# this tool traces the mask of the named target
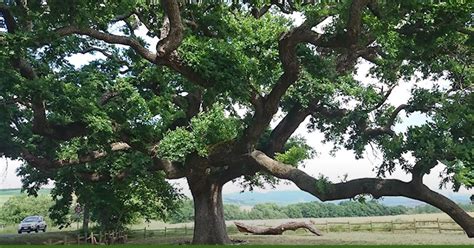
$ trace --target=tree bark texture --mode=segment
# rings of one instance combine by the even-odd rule
[[[195,210],[193,244],[229,244],[231,241],[227,233],[224,217],[223,203],[222,198],[222,190],[223,184],[211,180],[203,175],[202,177],[196,176],[188,177],[188,181],[194,201],[194,212]]]
[[[252,226],[242,223],[238,222],[234,222],[240,232],[251,233],[257,235],[282,235],[284,231],[290,230],[294,231],[298,229],[305,229],[318,236],[322,236],[321,232],[310,224],[305,222],[289,222],[279,225],[275,227],[264,227]]]

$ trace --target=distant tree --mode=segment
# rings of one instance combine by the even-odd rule
[[[454,189],[474,187],[474,163],[472,153],[474,131],[473,56],[472,1],[384,1],[366,0],[328,1],[239,1],[227,4],[207,0],[193,5],[187,1],[97,0],[49,1],[16,1],[11,4],[0,3],[0,10],[8,30],[0,35],[0,156],[23,160],[29,183],[24,186],[35,190],[50,179],[57,180],[69,172],[85,183],[109,177],[131,177],[130,186],[145,173],[171,179],[186,178],[193,196],[195,224],[193,243],[230,244],[225,228],[222,195],[223,184],[239,179],[245,187],[251,188],[285,179],[323,201],[353,198],[367,193],[377,198],[385,196],[404,196],[436,206],[452,217],[466,232],[469,237],[474,237],[474,219],[451,200],[428,188],[422,180],[436,166],[442,166],[441,184],[452,183]],[[375,169],[379,177],[355,179],[335,184],[324,177],[313,177],[299,169],[305,160],[313,156],[312,148],[293,133],[307,119],[308,132],[318,131],[324,134],[324,141],[334,144],[334,150],[345,149],[353,151],[356,158],[362,158],[369,146],[381,151],[382,162]],[[388,100],[402,81],[419,81],[425,79],[433,81],[431,86],[416,84],[405,103],[394,105]],[[426,116],[426,122],[401,130],[393,128],[403,119],[399,116],[415,114]],[[69,61],[72,55],[100,54],[78,68]],[[373,80],[360,81],[355,76],[362,62],[370,66],[369,73]],[[410,182],[385,177],[399,169],[411,177]],[[115,169],[100,161],[105,159],[122,161],[122,156],[133,156]],[[121,189],[103,187],[122,200]],[[300,15],[299,20],[289,18],[288,14]],[[324,172],[324,165],[318,165],[318,170]],[[165,186],[166,180],[156,179]],[[266,208],[257,214],[264,216]]]
[[[284,219],[289,217],[283,212],[282,207],[278,206],[277,204],[271,203],[264,203],[262,204],[258,204],[253,207],[249,212],[248,214],[250,219]]]
[[[169,218],[170,222],[175,223],[183,223],[193,221],[194,217],[194,210],[193,201],[190,199],[184,199],[180,204],[178,209],[177,209],[170,214]]]
[[[14,196],[8,199],[0,208],[0,222],[7,224],[19,224],[25,217],[33,215],[39,215],[48,218],[49,216],[49,208],[53,205],[53,201],[49,195],[40,195],[36,197],[24,195],[23,193],[22,195]],[[49,226],[53,223],[48,223]]]
[[[244,210],[242,210],[240,206],[232,204],[224,204],[224,216],[226,220],[242,220],[249,219],[249,216],[248,211]]]
[[[76,202],[82,206],[83,212],[88,211],[89,218],[96,223],[102,231],[120,231],[125,229],[127,225],[135,223],[139,221],[155,219],[166,219],[176,208],[181,196],[167,183],[162,175],[136,171],[132,176],[125,177],[115,176],[108,176],[90,181],[83,180],[83,174],[89,174],[91,170],[98,175],[107,175],[114,170],[121,170],[121,167],[131,169],[127,164],[133,161],[135,170],[140,170],[140,161],[122,155],[121,159],[106,160],[99,162],[104,164],[93,164],[88,168],[71,167],[60,176],[56,176],[55,188],[50,192],[56,203],[52,206],[50,216],[57,224],[68,225],[73,221],[74,216],[69,215]],[[24,183],[28,182],[29,177],[25,177]],[[20,174],[27,173],[20,169]]]

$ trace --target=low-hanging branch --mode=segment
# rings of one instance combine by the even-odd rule
[[[463,228],[469,237],[474,237],[474,217],[472,217],[454,202],[448,198],[430,189],[425,185],[418,181],[406,182],[395,179],[367,178],[361,178],[339,183],[332,183],[326,180],[321,179],[317,179],[298,169],[290,165],[284,164],[269,157],[261,151],[255,151],[249,154],[249,162],[278,178],[292,181],[299,188],[315,196],[323,201],[353,198],[362,194],[370,194],[375,198],[379,198],[385,196],[402,196],[425,202],[438,208],[446,213],[458,224]]]

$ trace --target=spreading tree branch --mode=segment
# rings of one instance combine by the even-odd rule
[[[22,149],[22,158],[30,164],[35,167],[41,169],[54,170],[63,167],[70,166],[87,163],[89,162],[93,162],[106,157],[109,153],[105,151],[93,151],[87,154],[80,156],[76,159],[58,160],[51,160],[47,158],[39,157],[35,155],[26,149]],[[131,148],[127,143],[120,142],[110,144],[110,151],[114,152],[121,151],[125,151]]]
[[[183,32],[184,28],[182,24],[181,17],[179,9],[178,0],[161,0],[161,3],[164,9],[169,25],[168,31],[166,37],[162,38],[157,44],[156,49],[159,57],[166,57],[168,56],[179,47],[183,38]]]
[[[278,178],[289,180],[296,184],[300,189],[313,195],[323,201],[353,198],[362,194],[369,194],[376,198],[384,196],[402,196],[422,201],[432,205],[444,211],[464,229],[469,237],[474,237],[474,219],[455,203],[449,199],[431,190],[425,185],[417,183],[405,182],[394,179],[366,178],[356,179],[341,183],[332,183],[326,180],[314,178],[302,171],[292,166],[284,164],[272,159],[262,152],[258,151],[253,151],[249,156],[250,162],[254,162],[256,166]]]
[[[269,140],[265,149],[266,153],[273,157],[276,152],[280,152],[283,148],[285,144],[291,136],[296,130],[299,126],[306,118],[306,117],[310,115],[311,111],[309,108],[303,108],[298,105],[292,108],[288,113],[279,123],[272,131]]]
[[[90,36],[96,39],[101,40],[110,44],[118,44],[125,45],[130,47],[145,59],[153,63],[156,59],[156,55],[141,45],[139,41],[126,36],[116,35],[103,32],[90,28],[71,25],[72,26],[66,26],[59,28],[54,31],[57,35],[61,37],[71,35],[73,34]]]

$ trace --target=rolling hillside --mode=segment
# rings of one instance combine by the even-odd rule
[[[17,195],[26,194],[21,192],[21,189],[0,189],[0,206],[9,199],[9,198]],[[51,189],[41,189],[39,193],[40,194],[50,194]]]
[[[223,198],[225,203],[234,204],[244,206],[253,206],[260,203],[274,203],[282,206],[295,203],[319,201],[316,198],[308,193],[301,191],[272,191],[270,192],[248,192],[238,193],[224,194]],[[401,205],[411,207],[425,204],[422,202],[403,197],[385,197],[379,200],[381,204],[389,206],[396,206]],[[446,195],[446,196],[458,203],[469,203],[470,194],[453,194]],[[330,201],[337,204],[340,201]]]

